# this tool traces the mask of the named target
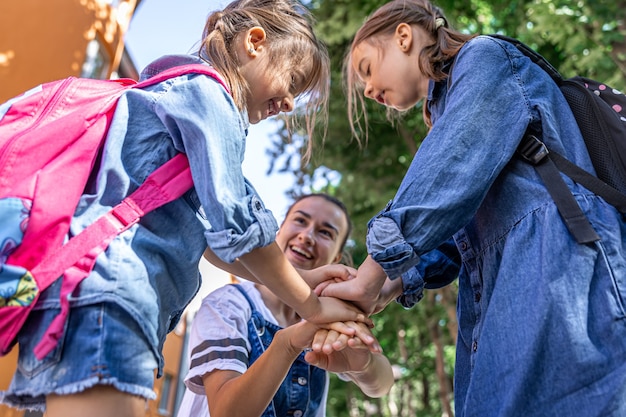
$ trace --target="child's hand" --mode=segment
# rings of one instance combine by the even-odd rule
[[[335,297],[340,299],[352,301],[369,315],[376,310],[379,303],[381,289],[387,277],[382,268],[372,259],[368,256],[358,269],[356,277],[348,281],[344,280],[340,281],[328,282],[325,286],[319,293],[323,296]]]
[[[338,282],[355,278],[356,277],[357,269],[340,264],[329,264],[310,270],[297,269],[298,272],[312,289],[313,289],[326,282]]]

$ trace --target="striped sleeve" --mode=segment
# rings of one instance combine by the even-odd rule
[[[214,291],[204,298],[196,315],[193,319],[189,342],[189,370],[185,380],[186,385],[194,394],[205,395],[202,379],[204,375],[215,370],[229,370],[243,373],[247,370],[249,361],[248,354],[250,347],[248,340],[247,322],[251,315],[251,309],[247,301],[236,289],[228,285]]]

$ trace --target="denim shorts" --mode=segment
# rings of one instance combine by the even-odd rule
[[[99,384],[113,386],[118,390],[149,399],[156,399],[153,387],[155,373],[158,363],[152,349],[135,321],[122,308],[111,303],[104,303],[71,308],[64,337],[59,342],[58,346],[41,361],[35,357],[33,350],[58,310],[35,310],[31,312],[25,326],[18,337],[19,349],[18,367],[8,390],[0,394],[0,399],[9,406],[43,411],[45,407],[45,396],[49,394],[65,395],[80,392]]]

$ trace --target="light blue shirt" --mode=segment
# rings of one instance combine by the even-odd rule
[[[98,168],[81,199],[71,224],[71,233],[76,234],[135,190],[151,172],[179,152],[183,152],[188,156],[195,188],[178,199],[144,216],[139,223],[117,237],[98,259],[94,270],[71,299],[72,306],[104,302],[112,302],[124,308],[139,325],[162,363],[161,348],[167,332],[173,329],[186,306],[200,288],[198,263],[207,245],[224,261],[231,262],[240,256],[274,241],[278,226],[271,212],[266,209],[252,186],[244,177],[241,166],[244,155],[248,123],[247,116],[239,111],[228,92],[212,77],[192,74],[177,77],[142,90],[133,88],[121,98],[117,106]],[[156,61],[143,72],[144,78],[168,67],[203,61],[191,56],[169,56]],[[36,308],[58,307],[58,282],[42,296]]]
[[[393,201],[370,221],[367,239],[368,251],[392,279],[401,276],[406,293],[399,299],[407,308],[419,301],[424,287],[439,287],[459,278],[458,319],[459,328],[455,376],[455,408],[458,416],[625,416],[626,408],[626,226],[620,214],[600,198],[564,177],[602,241],[590,245],[577,244],[564,224],[555,205],[533,167],[517,159],[514,153],[528,126],[541,129],[546,144],[585,169],[594,172],[581,136],[567,103],[550,77],[510,44],[483,35],[468,42],[459,52],[449,80],[430,84],[429,101],[434,126],[419,149]]]

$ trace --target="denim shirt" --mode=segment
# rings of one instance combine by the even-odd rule
[[[436,288],[459,278],[458,323],[459,329],[455,375],[455,405],[458,416],[514,415],[539,416],[586,415],[626,415],[626,374],[622,365],[626,362],[626,227],[619,213],[601,199],[564,176],[565,180],[602,240],[596,244],[580,245],[571,237],[546,189],[532,166],[517,159],[514,152],[529,126],[540,131],[547,145],[590,172],[594,172],[575,120],[563,96],[548,75],[507,42],[481,36],[466,43],[457,56],[448,80],[430,84],[428,99],[434,125],[416,155],[393,200],[368,223],[367,250],[393,280],[402,276],[405,294],[398,299],[408,308],[420,300],[424,286]],[[588,395],[600,392],[591,402]],[[600,350],[596,340],[604,341]]]
[[[243,161],[248,124],[247,115],[239,111],[228,92],[214,79],[204,75],[191,74],[177,77],[143,89],[131,89],[119,100],[98,166],[86,188],[71,223],[71,234],[76,234],[135,190],[151,172],[179,152],[184,152],[188,158],[195,187],[178,199],[144,216],[139,223],[117,237],[97,260],[94,270],[71,298],[71,306],[108,302],[118,304],[137,321],[162,364],[161,349],[167,332],[173,329],[186,306],[200,288],[198,263],[207,245],[224,261],[231,262],[241,255],[274,242],[277,224],[271,212],[266,209],[253,187],[243,176],[241,165]],[[155,61],[142,74],[143,79],[169,67],[204,61],[192,56],[168,56]],[[51,308],[58,307],[58,283],[42,296],[37,308]]]

